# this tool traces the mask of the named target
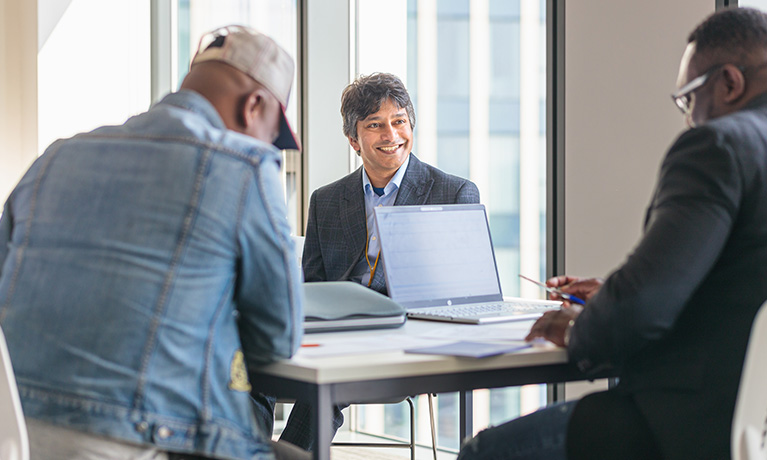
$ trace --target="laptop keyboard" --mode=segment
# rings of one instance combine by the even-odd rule
[[[410,309],[408,313],[424,313],[435,316],[441,316],[453,318],[470,317],[493,314],[504,313],[523,313],[530,312],[545,311],[553,309],[551,305],[516,303],[512,304],[500,303],[463,305],[452,307],[429,308],[423,309]]]

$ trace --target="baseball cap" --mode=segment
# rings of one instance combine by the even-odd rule
[[[287,52],[269,37],[251,28],[236,25],[219,28],[206,34],[201,38],[198,50],[191,62],[191,66],[206,61],[220,61],[232,66],[248,75],[268,90],[279,102],[281,106],[282,116],[278,138],[273,143],[277,148],[300,150],[300,143],[293,132],[285,115],[286,108],[293,80],[294,62]]]

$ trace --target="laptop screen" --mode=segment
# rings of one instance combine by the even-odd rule
[[[451,305],[502,300],[502,294],[484,205],[440,205],[436,206],[400,206],[376,208],[375,214],[389,296],[407,308]]]

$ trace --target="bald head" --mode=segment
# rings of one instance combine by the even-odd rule
[[[688,37],[688,44],[681,62],[677,84],[680,89],[697,78],[698,85],[687,94],[691,108],[688,114],[688,123],[692,126],[740,110],[749,103],[751,99],[767,91],[767,15],[756,9],[744,8],[732,8],[715,13],[702,22]]]
[[[767,51],[767,15],[759,10],[751,8],[730,8],[711,15],[694,29],[688,37],[688,43],[696,45],[695,63],[699,65],[711,64],[730,63],[741,66],[753,65],[762,63]]]
[[[182,82],[181,89],[193,90],[208,99],[218,112],[229,130],[241,131],[242,123],[238,114],[241,101],[253,92],[261,87],[256,81],[233,67],[221,62],[211,61],[194,65]]]

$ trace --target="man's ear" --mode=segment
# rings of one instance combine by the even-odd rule
[[[725,90],[723,98],[725,103],[730,104],[737,102],[744,94],[746,90],[745,78],[741,70],[732,64],[727,64],[723,66],[722,73],[723,71],[722,81],[725,86]]]
[[[355,140],[351,137],[347,137],[350,145],[355,151],[359,153],[361,151],[361,147],[357,140]]]
[[[246,130],[254,125],[264,105],[265,100],[262,88],[259,88],[246,95],[240,109],[239,117]]]

